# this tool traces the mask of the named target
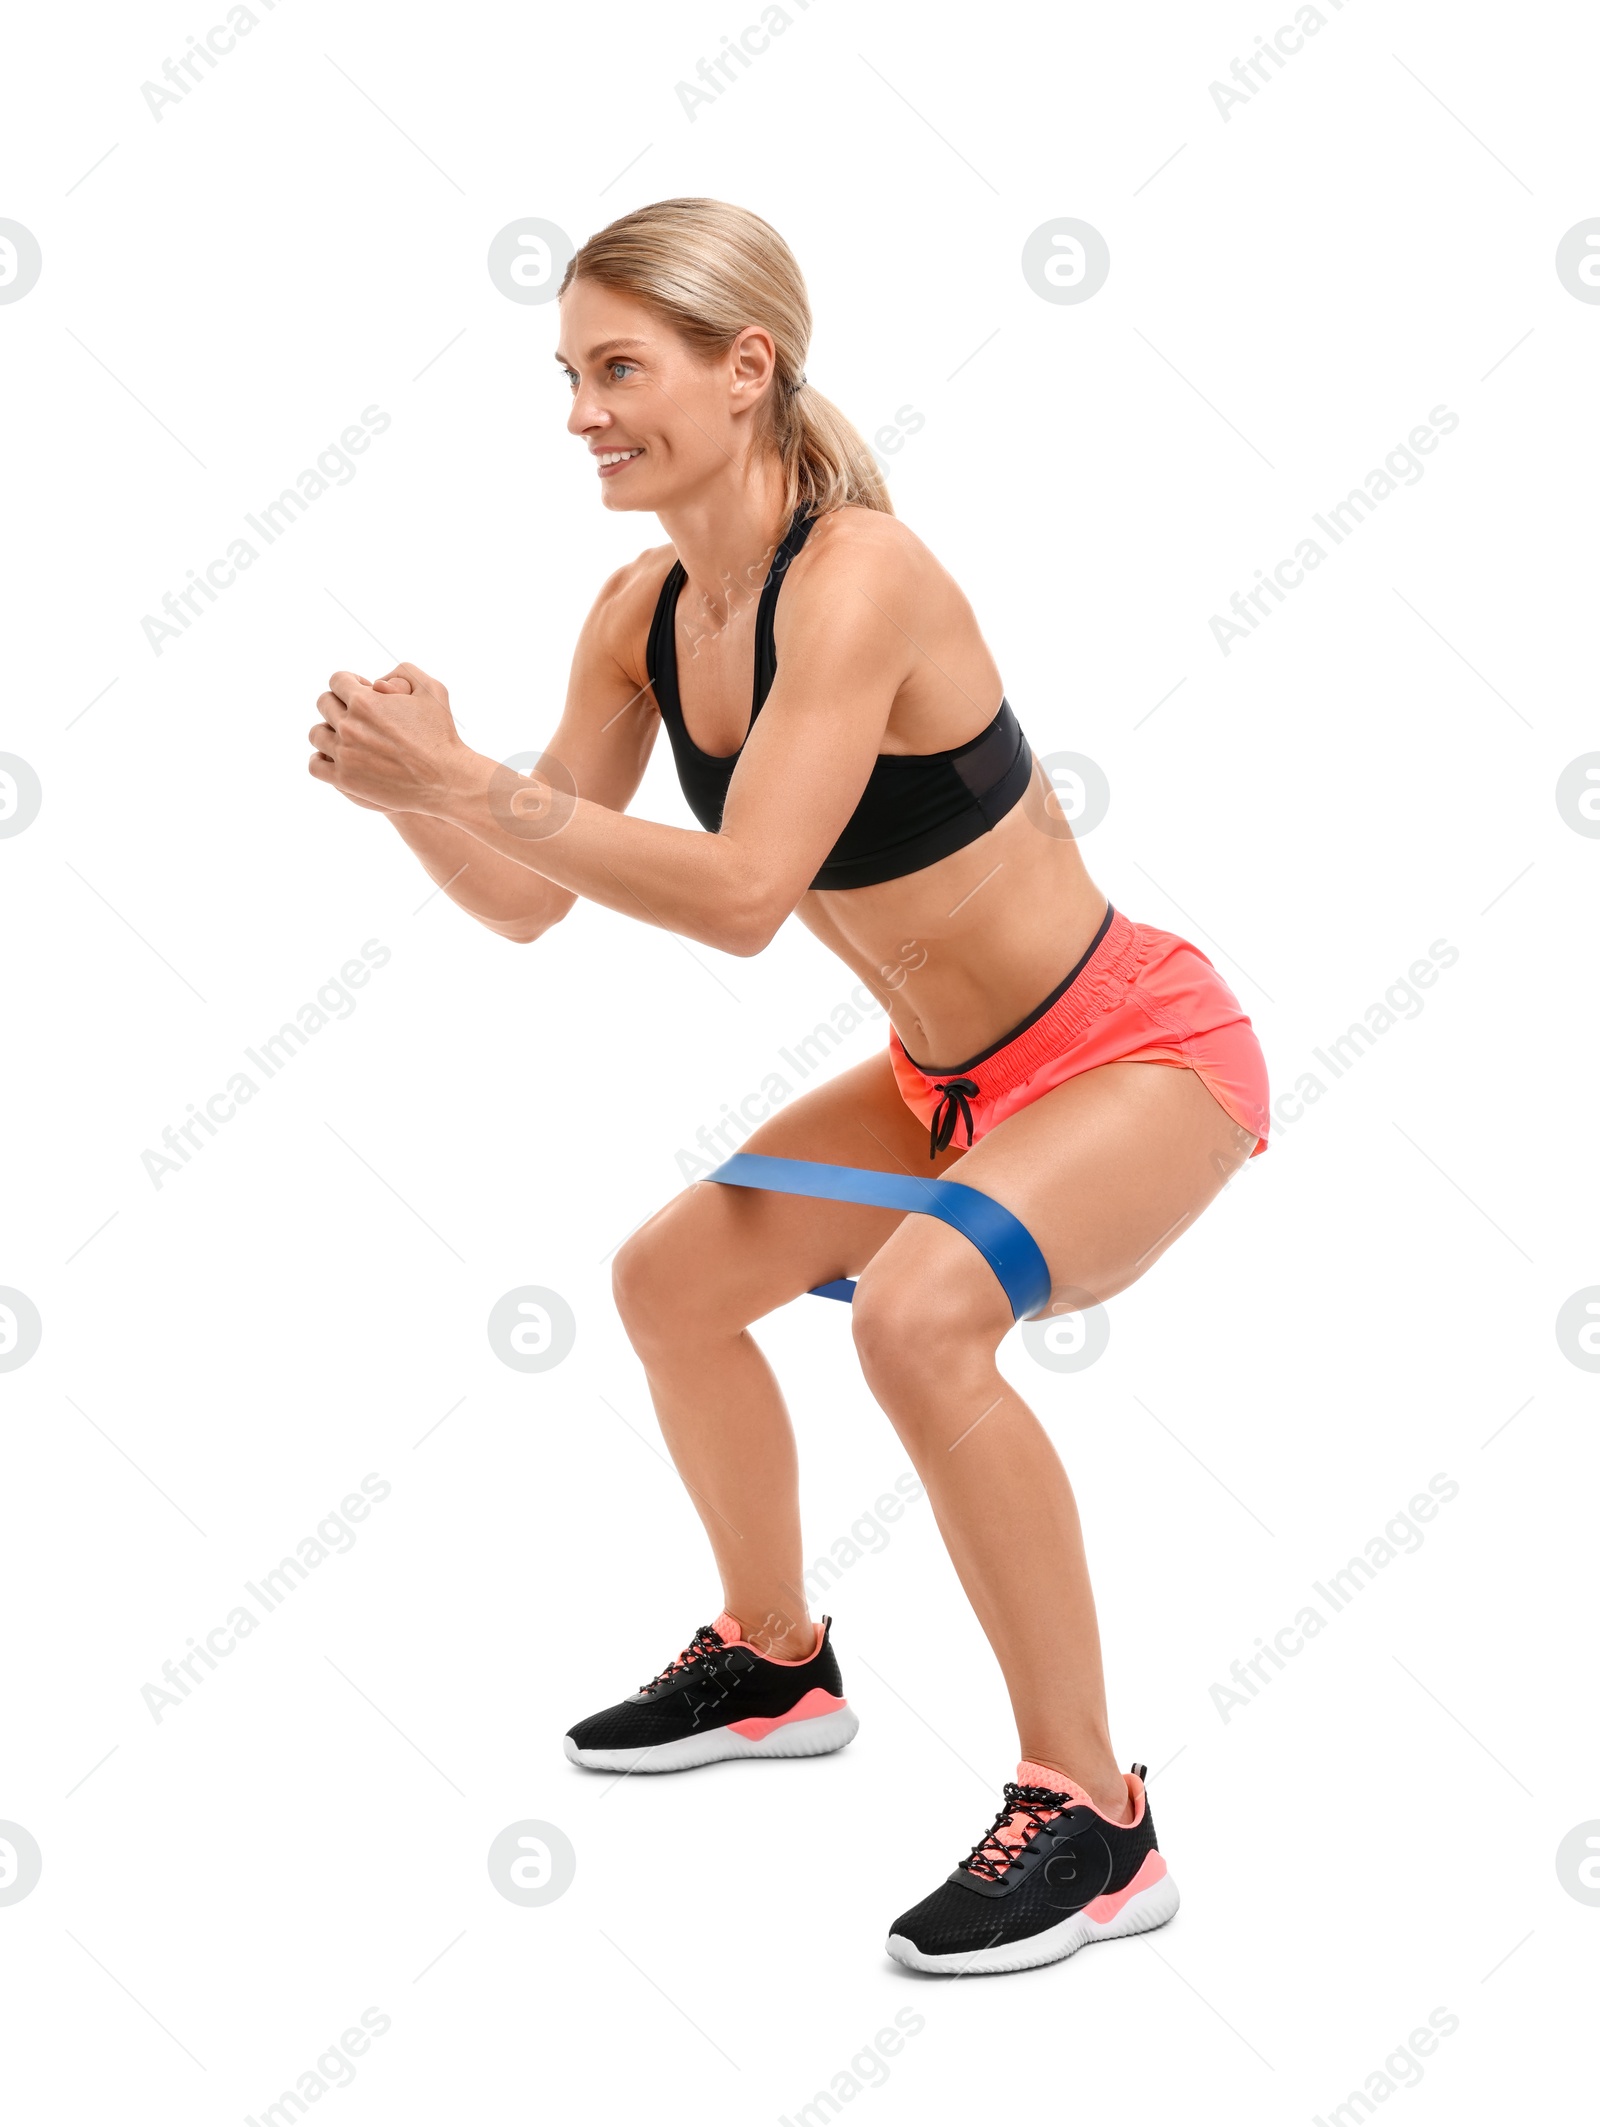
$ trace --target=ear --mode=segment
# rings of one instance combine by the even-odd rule
[[[777,368],[775,344],[770,333],[760,326],[744,328],[729,350],[730,371],[736,406],[748,407],[758,403],[772,383]]]

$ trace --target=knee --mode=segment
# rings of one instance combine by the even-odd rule
[[[991,1372],[996,1347],[1011,1317],[997,1284],[991,1295],[980,1282],[989,1275],[983,1265],[949,1258],[941,1251],[913,1263],[897,1264],[875,1260],[859,1279],[852,1310],[854,1339],[865,1379],[880,1403],[894,1415],[897,1408],[913,1409],[940,1397],[969,1374]]]
[[[631,1344],[642,1358],[674,1341],[684,1313],[683,1256],[673,1237],[669,1212],[662,1212],[626,1239],[613,1257],[612,1295]]]
[[[708,1234],[693,1232],[692,1197],[671,1203],[622,1243],[613,1260],[612,1289],[618,1312],[635,1353],[647,1361],[718,1329],[743,1327],[725,1320],[726,1309],[718,1304],[722,1280],[704,1274],[713,1255]]]

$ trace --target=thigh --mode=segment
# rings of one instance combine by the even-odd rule
[[[951,1177],[982,1190],[1015,1214],[1033,1234],[1049,1264],[1055,1300],[1087,1294],[1104,1301],[1136,1280],[1185,1230],[1245,1161],[1257,1140],[1226,1113],[1194,1070],[1157,1063],[1111,1063],[1073,1078],[999,1125],[951,1169]]]
[[[719,1315],[748,1323],[822,1282],[858,1274],[907,1216],[897,1211],[804,1198],[701,1181],[668,1204],[623,1244],[635,1262],[647,1253],[700,1293]],[[927,1129],[904,1107],[885,1050],[781,1108],[734,1149],[772,1156],[924,1176],[948,1171],[960,1156],[953,1147],[930,1161]]]

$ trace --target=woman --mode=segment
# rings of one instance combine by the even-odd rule
[[[671,200],[623,217],[579,249],[562,282],[559,361],[573,393],[568,429],[591,452],[606,509],[655,513],[670,538],[611,576],[581,631],[562,723],[532,777],[475,754],[457,734],[444,687],[409,664],[374,684],[340,672],[319,700],[311,774],[383,812],[456,903],[503,937],[531,943],[579,897],[739,956],[758,954],[793,913],[886,1003],[889,1049],[783,1107],[741,1149],[839,1165],[958,1176],[1016,1214],[1045,1252],[1058,1310],[1109,1298],[1143,1273],[1266,1138],[1267,1080],[1249,1020],[1203,954],[1112,909],[1092,880],[1003,694],[999,671],[960,587],[897,518],[862,439],[803,376],[811,318],[799,268],[777,233],[749,212],[708,200]],[[1094,1609],[1072,1490],[1043,1430],[995,1365],[1012,1312],[992,1270],[963,1236],[935,1218],[696,1182],[632,1236],[616,1258],[615,1295],[669,1446],[722,1571],[723,1609],[648,1686],[569,1732],[566,1754],[582,1766],[662,1771],[729,1757],[820,1754],[855,1734],[828,1628],[807,1613],[792,1432],[779,1389],[747,1325],[820,1283],[859,1273],[852,1322],[865,1378],[905,1444],[1010,1691],[1023,1757],[990,1831],[937,1891],[893,1924],[890,1952],[919,1970],[1012,1970],[1062,1957],[1085,1941],[1162,1924],[1178,1904],[1152,1829],[1140,1766],[1124,1777],[1110,1746]],[[625,817],[662,723],[702,833]]]

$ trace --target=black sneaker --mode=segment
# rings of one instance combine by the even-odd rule
[[[667,1772],[734,1758],[777,1758],[822,1754],[844,1747],[856,1733],[859,1721],[843,1696],[840,1671],[830,1643],[831,1618],[823,1617],[813,1655],[799,1662],[770,1660],[744,1639],[738,1622],[725,1612],[711,1625],[700,1628],[676,1660],[629,1698],[576,1724],[563,1740],[566,1756],[575,1764],[598,1770]]]
[[[1087,1943],[1143,1932],[1167,1923],[1178,1909],[1178,1893],[1159,1851],[1144,1788],[1145,1767],[1137,1764],[1125,1778],[1134,1812],[1130,1825],[1115,1825],[1098,1812],[1080,1786],[1052,1770],[1024,1760],[988,1835],[931,1895],[894,1922],[887,1944],[889,1954],[915,1971],[953,1975],[1017,1971],[1064,1958]]]

